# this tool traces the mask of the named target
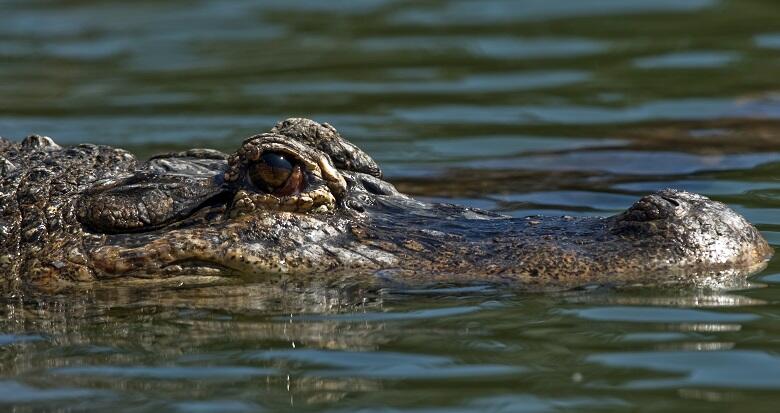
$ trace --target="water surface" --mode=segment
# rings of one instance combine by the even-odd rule
[[[128,147],[140,156],[195,145],[233,151],[244,136],[266,130],[285,116],[304,116],[329,122],[375,157],[398,188],[424,200],[465,204],[513,215],[609,215],[626,208],[641,195],[666,186],[696,191],[728,203],[755,222],[773,245],[780,246],[780,6],[773,0],[640,0],[265,1],[108,1],[0,0],[0,135],[17,139],[31,133],[49,134],[62,143],[96,142]],[[95,289],[65,296],[7,297],[0,303],[0,411],[240,412],[273,411],[524,412],[573,411],[774,411],[780,386],[780,261],[774,261],[741,290],[614,290],[603,288],[548,294],[528,294],[485,287],[406,291],[364,291],[352,288],[281,289],[256,280],[209,288]]]

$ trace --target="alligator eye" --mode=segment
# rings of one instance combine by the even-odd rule
[[[293,164],[281,154],[270,152],[263,153],[258,161],[252,164],[248,172],[250,178],[255,185],[260,186],[268,186],[274,188],[281,186],[285,183],[292,173],[293,168]]]
[[[303,176],[300,166],[288,159],[289,156],[283,154],[272,152],[266,152],[261,155],[260,159],[252,164],[247,172],[252,184],[259,188],[278,195],[288,195],[300,190],[303,180]]]

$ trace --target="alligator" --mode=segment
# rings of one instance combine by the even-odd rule
[[[276,124],[270,131],[246,138],[236,153],[228,154],[207,148],[161,154],[141,162],[126,150],[89,144],[62,147],[46,136],[32,135],[18,143],[0,139],[0,260],[6,288],[52,288],[124,280],[264,279],[291,282],[360,280],[375,285],[414,287],[436,285],[494,284],[529,290],[558,290],[600,285],[641,285],[716,284],[745,277],[763,268],[773,252],[757,229],[724,204],[693,193],[667,189],[644,196],[622,213],[608,217],[510,217],[469,207],[421,202],[405,195],[385,180],[377,163],[329,124],[295,117]]]

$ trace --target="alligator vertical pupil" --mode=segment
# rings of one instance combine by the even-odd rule
[[[264,187],[271,189],[284,185],[292,173],[293,169],[293,163],[286,159],[284,155],[272,152],[264,152],[256,163],[251,166],[249,172],[249,176],[255,186]]]

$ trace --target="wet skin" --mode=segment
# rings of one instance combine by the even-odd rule
[[[63,148],[47,137],[32,136],[19,143],[0,141],[0,199],[0,261],[8,288],[27,286],[42,288],[110,280],[212,280],[241,276],[273,280],[334,283],[357,282],[375,286],[391,285],[403,287],[436,284],[496,283],[529,290],[567,289],[592,284],[629,285],[658,285],[675,284],[718,285],[742,278],[762,268],[773,252],[756,228],[725,205],[696,194],[666,189],[643,197],[621,214],[603,218],[542,217],[513,218],[455,205],[422,203],[402,194],[382,178],[381,170],[369,156],[343,138],[332,126],[297,117],[279,123],[270,132],[248,137],[233,155],[205,149],[160,155],[141,163],[124,150],[90,144]]]

